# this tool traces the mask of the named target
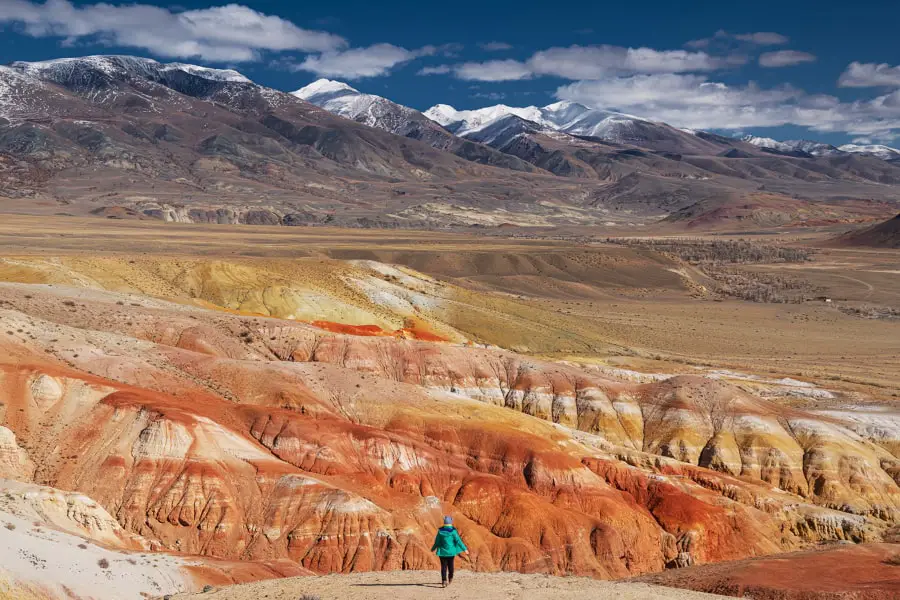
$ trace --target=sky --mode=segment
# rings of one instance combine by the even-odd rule
[[[900,3],[883,0],[754,1],[750,2],[644,0],[640,2],[569,1],[564,3],[493,0],[445,2],[348,0],[329,2],[275,0],[222,4],[190,0],[173,4],[144,1],[97,3],[68,0],[0,0],[0,64],[95,54],[125,54],[236,69],[258,83],[291,92],[321,77],[345,81],[362,91],[380,95],[422,111],[439,102],[464,110],[500,103],[516,106],[539,106],[563,99],[665,122],[678,127],[788,139],[814,139],[832,143],[884,143],[900,147],[900,50],[896,30],[900,20]]]

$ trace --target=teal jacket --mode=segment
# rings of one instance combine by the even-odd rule
[[[452,557],[468,550],[463,542],[456,528],[452,526],[442,526],[438,531],[433,545],[431,551],[435,551],[439,557]]]

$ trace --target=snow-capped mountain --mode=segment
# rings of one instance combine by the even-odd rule
[[[345,83],[326,79],[320,79],[294,92],[293,95],[340,116],[371,126],[409,137],[412,129],[428,128],[429,124],[423,121],[421,113],[377,95],[362,93]]]
[[[535,107],[516,108],[500,104],[480,109],[459,111],[449,105],[439,104],[422,113],[458,136],[465,137],[501,119],[511,116],[545,127],[539,108]]]
[[[775,150],[783,152],[789,152],[795,149],[789,144],[785,142],[781,142],[771,138],[746,135],[740,139],[745,142],[760,148]]]
[[[883,160],[894,160],[900,158],[900,150],[881,145],[863,145],[847,144],[837,147],[830,144],[808,140],[790,140],[782,142],[771,138],[748,135],[743,137],[743,141],[758,147],[785,153],[799,152],[817,157],[822,156],[837,156],[845,154],[857,154],[879,158]]]
[[[830,144],[808,140],[790,140],[783,143],[790,145],[796,151],[803,152],[812,156],[834,156],[842,154],[842,151]]]
[[[455,136],[420,112],[377,95],[360,92],[346,83],[324,79],[320,79],[291,93],[296,97],[311,103],[339,116],[402,136],[423,141],[435,148],[451,152],[472,161],[520,170],[532,170],[531,166],[521,160],[487,147],[481,147]]]
[[[846,144],[838,147],[839,150],[843,152],[877,157],[883,160],[895,160],[900,159],[900,150],[883,145],[866,145]]]
[[[425,115],[457,135],[464,137],[470,137],[477,132],[489,127],[496,130],[497,123],[504,120],[514,126],[521,127],[519,123],[507,117],[513,116],[532,123],[543,129],[579,136],[596,137],[609,141],[623,141],[628,137],[627,130],[636,121],[643,121],[637,117],[609,111],[593,109],[574,102],[562,101],[542,107],[531,106],[520,108],[501,104],[474,110],[458,110],[446,104],[439,104],[425,111]]]
[[[188,74],[205,80],[223,82],[252,83],[249,79],[235,70],[227,69],[218,69],[183,63],[161,63],[152,59],[130,56],[89,56],[76,58],[67,58],[36,62],[14,62],[9,66],[23,74],[62,84],[70,83],[74,80],[79,80],[84,86],[96,82],[89,75],[104,75],[111,78],[133,77],[153,79],[180,74]]]

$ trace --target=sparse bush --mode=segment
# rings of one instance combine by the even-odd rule
[[[708,265],[702,268],[704,273],[714,280],[712,291],[720,295],[732,297],[753,302],[770,303],[801,303],[807,297],[814,294],[817,290],[804,280],[781,275],[763,274],[732,268]]]
[[[108,560],[106,558],[102,558],[98,560],[98,566],[103,569],[108,569],[110,565]]]
[[[16,529],[16,528],[15,524],[11,523],[8,523],[3,526],[6,528],[6,529],[12,531]]]
[[[839,310],[844,313],[853,316],[870,319],[900,319],[900,309],[888,307],[876,307],[864,305],[859,307],[851,306],[840,306]]]
[[[308,594],[303,594],[297,599],[300,600],[321,600],[321,597],[316,595]]]
[[[786,263],[801,263],[811,260],[810,250],[763,244],[744,240],[659,239],[609,238],[608,242],[633,247],[649,249],[669,256],[673,259],[684,261],[698,268],[714,282],[710,287],[714,294],[731,297],[753,302],[770,303],[799,303],[819,291],[805,280],[782,275],[757,273],[752,271],[734,268],[728,265],[740,265]]]
[[[900,566],[900,553],[898,553],[884,560],[885,564],[896,566]]]
[[[623,238],[608,238],[607,242],[634,247],[645,247],[660,252],[671,254],[694,265],[723,263],[730,264],[791,263],[805,262],[811,260],[810,250],[770,245],[742,240],[661,239]]]

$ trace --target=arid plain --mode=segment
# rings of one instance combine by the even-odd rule
[[[474,555],[470,568],[618,579],[667,572],[654,583],[729,594],[744,592],[696,571],[701,564],[847,546],[844,561],[873,577],[833,591],[847,598],[897,598],[896,533],[900,500],[900,251],[836,246],[833,233],[635,238],[461,233],[202,225],[55,216],[4,215],[0,220],[0,382],[0,470],[21,483],[7,488],[1,520],[33,557],[0,569],[11,598],[92,594],[112,580],[125,597],[157,596],[280,576],[433,567],[427,547],[439,514],[454,513]],[[810,590],[774,579],[756,590],[761,598],[802,598]],[[73,571],[41,584],[47,550],[65,553]],[[309,586],[270,588],[276,594]]]

